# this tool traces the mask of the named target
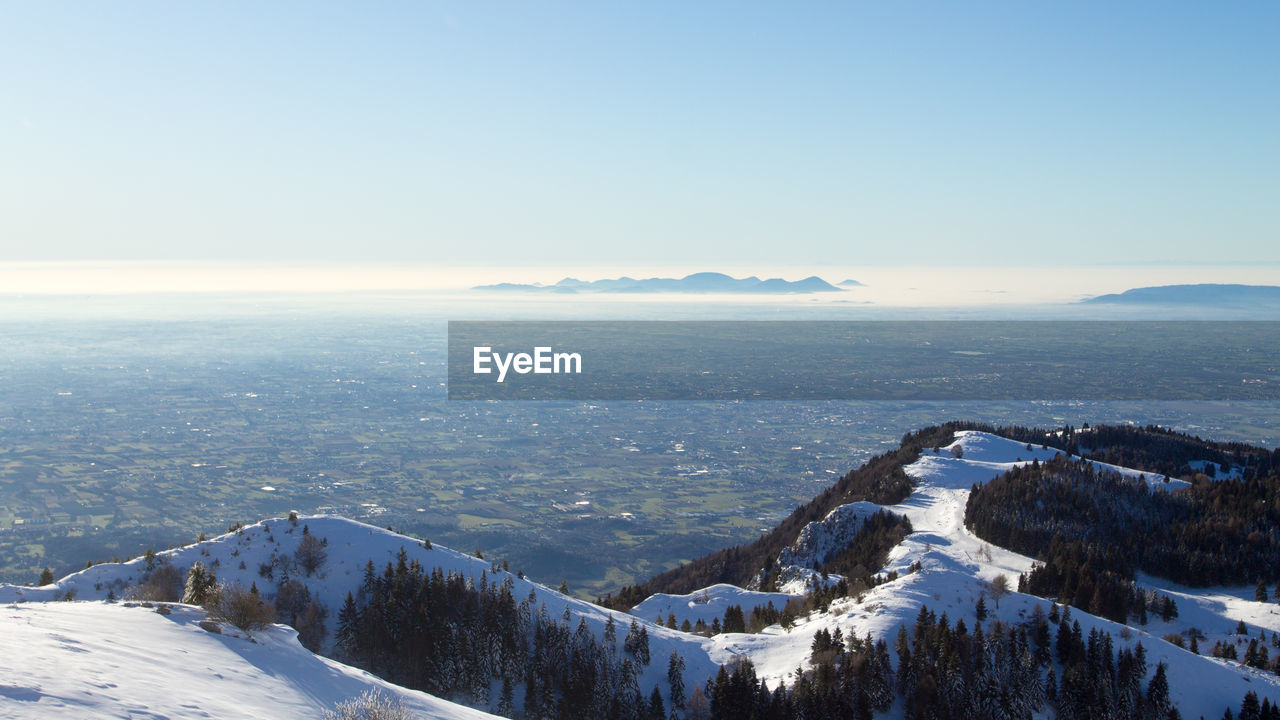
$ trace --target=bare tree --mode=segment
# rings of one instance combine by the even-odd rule
[[[305,533],[299,543],[295,556],[295,560],[306,576],[310,576],[323,566],[327,559],[327,552],[322,541],[318,539],[313,534]]]
[[[998,610],[1001,597],[1008,594],[1010,590],[1008,577],[1004,575],[998,575],[990,582],[990,590],[995,601],[996,607]]]
[[[376,690],[369,690],[358,697],[338,704],[333,711],[325,710],[323,716],[325,720],[412,720],[416,717],[405,708],[399,698]]]
[[[242,630],[247,631],[264,628],[275,621],[275,610],[272,604],[263,600],[254,587],[247,591],[240,585],[219,584],[216,588],[208,593],[204,607],[211,618],[228,623]]]
[[[178,602],[181,598],[184,584],[184,575],[170,563],[167,557],[161,557],[153,563],[153,569],[147,577],[145,582],[132,590],[129,595],[133,600],[148,601]]]

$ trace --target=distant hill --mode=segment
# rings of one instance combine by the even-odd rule
[[[853,279],[846,279],[836,284],[841,287],[864,287],[865,284]]]
[[[1183,285],[1156,286],[1131,289],[1121,293],[1103,295],[1080,301],[1091,304],[1146,305],[1248,306],[1253,305],[1280,305],[1280,286],[1266,286],[1231,284],[1187,284]]]
[[[486,291],[553,293],[685,293],[689,294],[738,293],[761,294],[802,294],[822,292],[840,292],[841,288],[835,286],[816,276],[811,276],[798,281],[789,281],[778,278],[763,279],[753,276],[739,279],[717,272],[699,272],[680,278],[658,278],[636,279],[625,276],[613,279],[603,279],[589,282],[567,277],[553,285],[504,283],[478,286],[472,289]]]

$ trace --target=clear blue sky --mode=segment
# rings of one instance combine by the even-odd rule
[[[1011,264],[1280,261],[1280,3],[1063,3],[425,2],[0,3],[0,259],[188,259],[610,265],[673,263],[884,264]]]

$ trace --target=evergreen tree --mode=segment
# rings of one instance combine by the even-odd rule
[[[511,717],[514,712],[513,690],[509,679],[504,677],[502,681],[502,686],[499,701],[496,708],[496,714],[505,717]]]
[[[647,716],[648,720],[666,720],[666,712],[660,690],[656,685],[651,692],[647,708]]]
[[[217,586],[217,580],[214,574],[205,567],[200,561],[193,563],[187,575],[182,598],[182,602],[194,605],[204,605]]]
[[[650,645],[649,636],[646,628],[641,626],[637,646],[636,659],[642,665],[647,667],[650,663]]]
[[[337,630],[335,637],[336,644],[345,653],[354,652],[360,623],[360,616],[352,593],[348,592],[343,606],[339,612]]]
[[[721,626],[724,633],[741,633],[746,632],[746,625],[744,612],[740,605],[732,605],[727,608],[723,617],[723,622]]]
[[[41,572],[38,583],[38,586],[45,586],[53,584],[55,581],[51,568],[45,567]]]
[[[685,708],[685,688],[683,675],[685,667],[685,660],[676,651],[672,651],[668,665],[667,677],[670,688],[670,696],[671,707],[673,711]]]
[[[1245,696],[1238,716],[1239,720],[1261,720],[1261,707],[1256,692],[1250,690]]]
[[[1148,686],[1147,699],[1150,717],[1161,718],[1167,716],[1172,706],[1169,695],[1169,687],[1166,675],[1166,665],[1161,661],[1157,666],[1155,673]]]

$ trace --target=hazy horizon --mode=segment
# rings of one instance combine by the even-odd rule
[[[865,284],[844,292],[807,295],[755,297],[755,301],[865,304],[898,307],[1059,304],[1136,287],[1198,283],[1275,284],[1276,265],[1121,265],[989,266],[867,265],[859,266],[769,265],[491,266],[471,266],[310,263],[215,263],[159,261],[144,263],[89,261],[34,263],[0,263],[0,297],[27,296],[109,295],[136,296],[164,293],[193,296],[203,293],[299,293],[448,292],[462,299],[495,300],[501,295],[467,290],[473,286],[502,282],[551,284],[563,278],[595,279],[621,277],[678,277],[697,272],[720,272],[735,276],[781,277],[793,281],[815,274],[833,284],[851,279]],[[714,302],[714,296],[683,296],[685,302]],[[609,302],[609,296],[592,295],[592,302]],[[617,300],[636,303],[637,296],[624,296]]]

